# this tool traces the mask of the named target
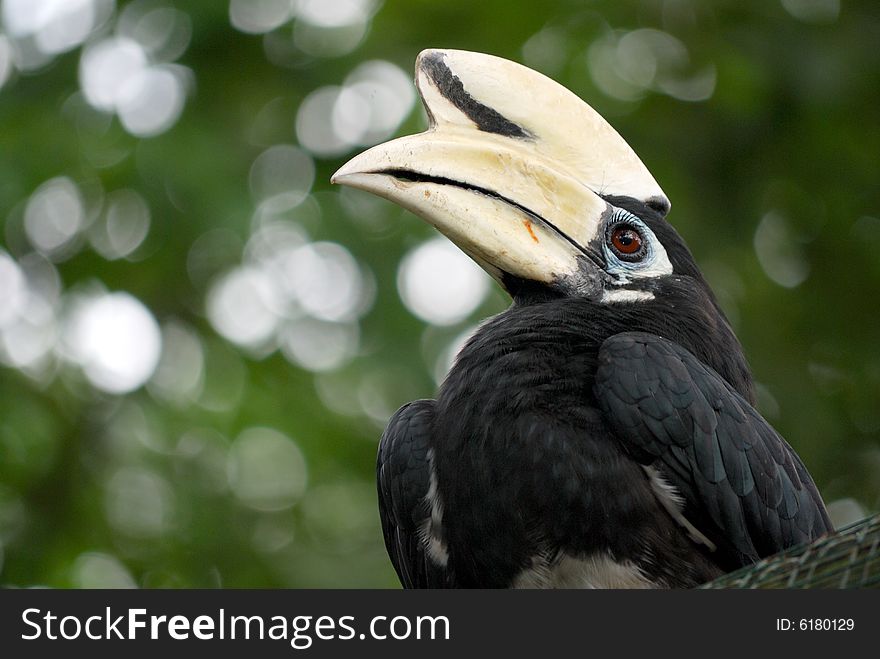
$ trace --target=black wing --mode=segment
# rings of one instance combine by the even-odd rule
[[[380,515],[386,548],[404,588],[438,588],[453,586],[445,568],[428,555],[425,539],[430,512],[427,496],[430,486],[430,472],[429,441],[431,424],[434,414],[435,400],[419,400],[403,406],[391,418],[380,441],[377,463],[377,479]]]
[[[649,333],[621,333],[606,340],[601,348],[594,392],[620,440],[639,462],[657,467],[684,499],[684,516],[717,546],[716,559],[723,569],[733,569],[833,530],[820,494],[799,457],[754,408],[719,375],[682,347]]]

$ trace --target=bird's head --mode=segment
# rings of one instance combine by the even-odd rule
[[[664,309],[690,303],[739,348],[713,296],[682,239],[665,219],[671,202],[636,154],[600,115],[572,92],[540,73],[513,62],[485,54],[453,50],[425,50],[418,56],[415,80],[431,124],[426,132],[383,143],[353,158],[335,173],[331,181],[375,193],[408,209],[437,228],[495,278],[519,302],[552,297],[583,298],[629,317],[653,319],[675,332],[675,322],[656,305],[662,300]]]

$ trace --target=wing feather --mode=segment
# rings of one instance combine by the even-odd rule
[[[418,400],[405,405],[393,415],[381,438],[377,461],[377,480],[380,516],[386,548],[403,586],[407,588],[436,588],[453,586],[452,581],[446,569],[428,550],[428,534],[431,511],[428,496],[431,483],[430,434],[435,407],[434,400]],[[432,528],[431,533],[440,533],[442,529]]]
[[[685,514],[696,528],[718,546],[719,561],[730,570],[833,530],[817,488],[797,454],[741,395],[717,373],[680,346],[649,333],[621,333],[606,340],[601,347],[594,391],[601,407],[620,440],[638,461],[659,469],[685,500]]]

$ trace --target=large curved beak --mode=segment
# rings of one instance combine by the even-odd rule
[[[436,227],[503,284],[509,274],[518,279],[543,283],[569,293],[588,295],[596,293],[598,271],[602,263],[598,241],[603,240],[603,217],[610,209],[603,196],[633,197],[665,213],[670,206],[667,198],[635,153],[603,118],[573,93],[541,74],[513,62],[485,54],[451,50],[425,50],[416,62],[416,83],[431,124],[426,132],[381,144],[353,158],[333,175],[332,182],[369,191],[403,206]]]

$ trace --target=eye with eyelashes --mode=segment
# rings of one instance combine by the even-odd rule
[[[628,211],[620,208],[614,208],[606,222],[602,244],[606,264],[605,270],[616,284],[627,284],[634,279],[648,279],[671,274],[673,269],[665,249],[651,229],[640,218]]]
[[[605,248],[620,262],[636,264],[650,256],[650,240],[647,230],[635,216],[618,208],[613,214],[607,226],[605,234]]]
[[[608,232],[607,244],[617,257],[624,261],[635,262],[642,260],[647,252],[645,239],[637,227],[625,222],[621,222],[612,226]]]

